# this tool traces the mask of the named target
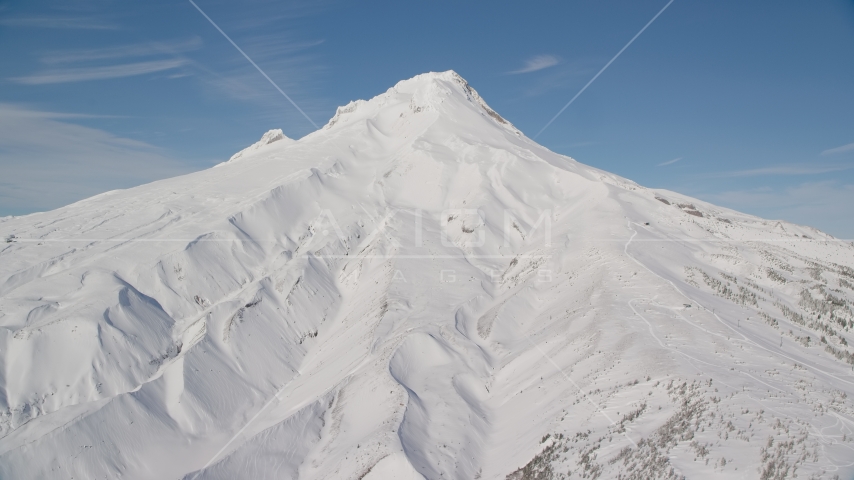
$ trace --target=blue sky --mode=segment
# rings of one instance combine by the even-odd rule
[[[676,0],[537,140],[546,147],[651,187],[667,188],[749,213],[812,225],[839,237],[854,239],[854,2],[848,0],[794,1]],[[296,139],[315,129],[186,0],[137,2],[0,0],[0,204],[0,215],[21,214],[54,208],[106,190],[126,187],[211,166],[258,139],[267,129],[280,128]],[[320,126],[349,100],[373,97],[403,79],[428,71],[457,70],[495,109],[532,137],[668,2],[664,0],[593,0],[558,2],[297,2],[196,0],[198,5]]]

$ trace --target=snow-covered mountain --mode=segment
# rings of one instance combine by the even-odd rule
[[[127,190],[109,192],[51,212],[0,220],[0,463],[0,478],[253,479],[375,479],[722,478],[850,477],[854,471],[854,355],[853,342],[854,247],[811,228],[744,215],[668,191],[652,190],[554,153],[532,142],[494,111],[454,71],[416,76],[376,97],[343,106],[324,128],[294,142],[276,131],[216,168]]]

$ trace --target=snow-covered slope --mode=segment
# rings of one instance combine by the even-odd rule
[[[0,403],[0,478],[368,479],[628,478],[762,478],[851,476],[854,468],[853,350],[854,247],[813,229],[749,216],[666,191],[652,190],[549,151],[524,136],[495,112],[454,72],[424,74],[402,82],[380,96],[343,107],[324,128],[295,142],[276,132],[216,168],[123,191],[109,192],[55,211],[0,220]]]
[[[228,160],[231,162],[246,157],[263,154],[267,146],[275,142],[281,142],[286,145],[294,142],[293,140],[285,136],[281,129],[273,129],[265,133],[259,141],[235,154]]]

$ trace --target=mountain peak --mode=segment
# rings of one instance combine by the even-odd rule
[[[467,81],[453,70],[441,72],[427,72],[399,82],[387,91],[369,100],[356,100],[338,108],[332,119],[323,127],[326,131],[338,124],[350,122],[357,119],[367,119],[375,116],[382,110],[387,110],[391,107],[407,104],[410,113],[417,114],[430,111],[438,112],[453,116],[459,115],[459,111],[449,108],[442,108],[450,104],[458,106],[467,105],[474,108],[476,112],[509,129],[519,137],[521,132],[489,106],[478,93]],[[399,111],[398,116],[402,117],[406,114]]]
[[[851,478],[849,428],[854,422],[854,352],[854,247],[808,228],[748,216],[670,191],[649,189],[545,149],[512,128],[455,71],[423,74],[403,81],[377,97],[342,107],[326,128],[294,144],[276,129],[220,167],[91,198],[55,211],[0,220],[0,430],[0,478],[182,478],[196,480],[281,477],[308,480],[332,478],[518,479],[536,471],[552,477],[595,472],[603,478],[618,478],[630,467],[639,479],[684,475],[715,478],[734,472],[794,472],[815,478],[832,473]]]

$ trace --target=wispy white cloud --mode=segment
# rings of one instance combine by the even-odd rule
[[[169,54],[171,55],[199,49],[202,45],[202,41],[198,36],[189,39],[161,42],[152,42],[94,49],[70,50],[52,52],[41,57],[42,62],[48,64],[55,64],[96,61]]]
[[[743,177],[769,175],[814,175],[834,172],[848,170],[854,168],[854,165],[818,165],[796,164],[785,164],[760,168],[725,172],[713,175],[719,177]]]
[[[61,119],[91,119],[114,118],[129,118],[125,116],[110,115],[94,114],[56,112],[33,110],[19,108],[14,108],[15,111],[15,117],[22,119],[52,119],[56,120]],[[0,104],[0,109],[6,108],[7,110],[14,107],[8,105]]]
[[[89,17],[57,16],[32,16],[30,17],[15,17],[0,19],[0,25],[11,27],[40,28],[61,29],[109,30],[117,30],[119,26],[111,23],[107,23],[95,18]]]
[[[844,145],[822,151],[822,155],[831,155],[841,153],[851,152],[854,151],[854,143]]]
[[[541,70],[557,65],[561,62],[556,56],[545,54],[541,54],[530,58],[525,62],[525,66],[518,70],[507,72],[507,74],[519,74],[528,73]]]
[[[225,31],[192,0],[188,0],[197,10],[241,55],[294,107],[309,123],[317,129],[321,128],[312,119],[291,97],[241,48],[237,44]]]
[[[93,67],[85,67],[61,69],[48,71],[28,76],[11,78],[10,80],[23,84],[34,85],[64,83],[129,77],[178,68],[188,63],[185,59],[169,59],[116,65]]]
[[[144,43],[101,48],[57,51],[46,54],[40,60],[44,63],[56,67],[29,75],[11,78],[12,81],[23,84],[34,85],[65,83],[120,78],[141,75],[178,68],[189,63],[188,59],[177,57],[178,54],[200,48],[203,44],[199,36],[184,40]],[[151,60],[117,64],[114,62],[135,57],[156,57]]]
[[[283,31],[267,34],[255,34],[240,39],[241,48],[285,91],[313,118],[319,120],[328,119],[334,112],[334,108],[322,99],[319,80],[327,70],[315,50],[324,40],[306,40],[295,38],[292,33]],[[194,62],[192,66],[198,73],[196,77],[204,87],[204,92],[212,97],[220,98],[224,95],[241,101],[254,103],[257,117],[285,130],[288,135],[296,138],[314,130],[288,103],[264,77],[235,50],[223,48],[222,54],[215,66],[207,62]]]
[[[658,166],[665,166],[673,164],[680,161],[684,157],[680,157],[667,161],[663,162],[657,165]]]
[[[55,208],[112,189],[125,188],[191,171],[192,166],[170,157],[158,148],[144,142],[111,134],[102,130],[69,123],[67,119],[92,117],[92,115],[45,112],[14,105],[0,103],[0,169],[3,173],[0,183],[0,215],[25,213]]]
[[[712,202],[766,218],[781,219],[795,223],[815,227],[839,238],[854,239],[854,213],[849,206],[854,204],[854,185],[841,183],[833,180],[818,182],[805,182],[797,185],[777,188],[765,187],[742,190],[733,190],[712,194],[700,194],[696,196]]]
[[[532,82],[525,87],[523,95],[526,97],[534,97],[549,93],[556,91],[564,90],[578,84],[579,79],[587,77],[595,72],[595,64],[588,60],[578,60],[570,62],[562,62],[556,68],[552,68],[540,75],[533,77]]]

